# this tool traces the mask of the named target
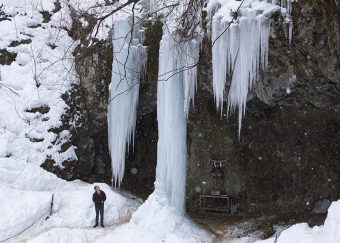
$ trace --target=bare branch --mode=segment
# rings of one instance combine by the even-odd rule
[[[214,46],[214,45],[219,38],[227,31],[233,22],[233,20],[236,20],[237,19],[237,15],[238,14],[234,15],[232,20],[230,21],[228,25],[220,35],[213,41],[212,46]],[[245,0],[242,0],[242,1],[236,11],[236,13],[238,13]]]
[[[120,10],[121,10],[132,3],[134,3],[134,5],[141,0],[128,0],[127,2],[121,5],[109,13],[99,18],[99,23],[98,21],[96,31],[94,37],[96,37],[98,33],[99,29],[100,26],[103,21],[110,16],[112,16],[112,15]],[[115,1],[114,3],[116,3]]]
[[[144,83],[142,84],[147,83],[164,82],[168,81],[171,77],[175,76],[175,75],[180,73],[191,69],[197,66],[200,63],[196,63],[190,66],[184,66],[180,68],[172,70],[163,74],[159,75],[159,77],[163,76],[168,73],[173,72],[170,76],[165,79],[161,79],[154,82],[150,81],[151,82],[137,82],[125,90],[117,94],[109,100],[108,104],[110,104],[113,100],[122,95],[126,93],[132,89],[134,87],[139,84]]]
[[[18,96],[20,96],[19,93],[18,93],[11,88],[1,82],[0,81],[0,85],[1,85],[9,90],[13,93]]]

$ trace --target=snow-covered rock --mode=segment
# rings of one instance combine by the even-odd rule
[[[4,50],[15,58],[0,65],[0,157],[9,157],[19,160],[24,160],[40,166],[48,158],[53,159],[61,168],[63,161],[76,159],[75,147],[71,146],[67,151],[61,151],[61,146],[70,139],[68,130],[58,136],[50,130],[56,128],[61,126],[61,118],[67,106],[61,96],[71,88],[72,84],[77,83],[78,79],[74,67],[74,60],[72,52],[77,44],[68,34],[63,21],[71,20],[68,13],[61,11],[56,11],[55,0],[40,1],[36,0],[20,0],[16,1],[0,0],[1,12],[6,18],[0,22],[0,50]],[[41,112],[40,107],[48,107],[47,111]],[[44,18],[43,13],[50,15],[49,19]]]
[[[307,223],[302,223],[294,225],[283,231],[281,233],[275,242],[275,238],[268,239],[264,241],[256,241],[256,243],[309,243],[335,243],[340,242],[340,200],[339,200],[332,203],[328,210],[328,214],[323,226],[317,226],[310,228]]]

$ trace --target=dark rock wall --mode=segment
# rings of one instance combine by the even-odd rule
[[[67,113],[62,117],[63,126],[68,128],[72,134],[71,143],[76,146],[76,154],[79,160],[73,161],[66,161],[62,164],[66,167],[63,169],[53,166],[53,161],[47,160],[42,167],[53,172],[59,176],[68,180],[79,179],[87,181],[101,181],[110,182],[111,178],[111,162],[108,149],[107,121],[108,87],[111,80],[112,52],[112,43],[97,42],[89,48],[83,48],[79,45],[74,52],[76,69],[78,73],[80,81],[71,91],[62,97],[69,106]]]
[[[188,166],[187,189],[187,210],[194,212],[199,209],[199,196],[220,190],[231,196],[240,206],[240,210],[245,213],[265,213],[309,210],[320,197],[334,200],[340,198],[340,134],[339,121],[340,113],[339,51],[339,14],[337,8],[325,7],[322,1],[298,1],[293,4],[294,35],[291,47],[287,44],[286,30],[279,15],[273,17],[270,43],[269,70],[261,73],[261,80],[250,93],[240,139],[237,135],[237,123],[234,115],[227,120],[225,114],[216,111],[212,93],[211,44],[207,38],[203,42],[199,67],[198,88],[194,106],[191,110],[188,123]],[[66,164],[67,178],[79,178],[90,181],[97,180],[109,181],[111,177],[110,160],[107,148],[107,127],[106,114],[108,95],[108,86],[111,76],[112,50],[110,43],[99,43],[91,49],[80,49],[76,51],[76,63],[81,83],[70,97],[70,115],[79,110],[80,116],[79,124],[73,133],[73,143],[77,145],[78,162]],[[144,198],[152,192],[155,175],[157,139],[156,101],[158,52],[162,25],[158,22],[146,24],[146,38],[145,43],[149,48],[149,57],[146,76],[141,82],[140,101],[135,142],[135,146],[127,154],[126,172],[122,187]],[[213,181],[212,168],[209,159],[226,160],[222,180]],[[96,159],[100,153],[105,165],[104,175],[96,167]],[[79,33],[74,29],[71,33]]]
[[[80,85],[81,89],[78,94],[80,95],[79,104],[82,115],[82,122],[79,127],[77,137],[83,140],[79,144],[77,152],[78,158],[83,162],[92,164],[91,171],[88,171],[90,181],[110,181],[111,177],[111,162],[108,149],[107,109],[109,93],[108,87],[111,81],[112,57],[112,44],[99,42],[90,48],[79,48],[76,52],[76,68],[80,77]]]
[[[198,93],[194,108],[190,115],[188,128],[188,164],[187,207],[191,212],[199,209],[199,195],[208,194],[216,190],[224,191],[240,204],[240,210],[245,213],[267,213],[310,210],[319,198],[338,199],[340,195],[340,122],[340,82],[336,72],[337,65],[331,50],[333,40],[328,31],[329,26],[336,25],[334,19],[330,24],[324,16],[332,14],[328,9],[322,8],[320,2],[300,1],[293,4],[294,35],[292,45],[288,45],[285,33],[287,32],[279,15],[273,17],[271,37],[270,41],[269,70],[262,73],[261,79],[249,96],[245,118],[242,125],[241,138],[237,138],[237,123],[234,115],[228,119],[215,110],[211,90],[211,59],[210,44],[208,40],[204,41],[201,57]],[[226,161],[224,176],[219,183],[214,182],[209,158]]]

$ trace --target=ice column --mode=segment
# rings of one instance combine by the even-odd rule
[[[160,45],[158,86],[157,97],[157,108],[158,130],[159,134],[156,176],[156,189],[164,190],[168,196],[170,205],[176,208],[180,213],[184,213],[185,205],[186,162],[187,156],[186,134],[187,114],[190,102],[193,98],[196,85],[197,69],[195,64],[198,64],[199,50],[199,41],[194,40],[186,42],[180,41],[174,33],[170,34],[165,30]]]
[[[109,149],[111,157],[112,170],[115,186],[120,185],[124,175],[126,150],[133,141],[136,121],[136,112],[139,94],[139,83],[144,67],[146,60],[146,51],[142,44],[142,32],[136,18],[132,29],[132,17],[122,17],[114,21],[113,35],[112,39],[113,43],[113,53],[112,76],[110,87],[110,94],[108,112],[108,135]]]
[[[266,69],[268,66],[268,54],[270,26],[268,18],[263,15],[256,15],[256,11],[249,11],[247,15],[240,18],[238,23],[232,23],[226,32],[219,38],[220,34],[226,29],[229,24],[228,22],[221,22],[221,18],[214,18],[212,24],[212,40],[217,39],[212,49],[213,62],[213,88],[215,96],[216,106],[220,109],[222,114],[225,87],[225,83],[228,75],[232,80],[228,98],[228,113],[232,111],[238,110],[239,134],[240,134],[242,118],[244,114],[245,110],[248,92],[259,77],[259,67]]]

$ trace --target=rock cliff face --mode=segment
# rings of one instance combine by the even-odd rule
[[[340,82],[337,72],[338,65],[332,48],[339,40],[327,30],[336,27],[340,18],[328,20],[325,16],[335,14],[332,9],[324,8],[321,2],[294,1],[293,12],[294,34],[291,46],[288,45],[284,27],[279,16],[274,16],[270,41],[269,70],[262,73],[262,79],[253,90],[249,98],[240,138],[237,137],[237,123],[235,117],[231,116],[228,122],[225,115],[215,111],[211,88],[211,57],[209,40],[204,41],[201,57],[198,96],[189,118],[189,152],[188,185],[187,189],[188,201],[188,208],[193,210],[197,209],[200,194],[209,194],[214,190],[223,190],[240,204],[240,209],[249,213],[260,213],[298,211],[309,210],[319,198],[337,199],[340,193],[339,188],[340,156],[339,152],[340,134],[339,118]],[[209,159],[225,160],[224,177],[220,179],[222,185],[214,184]]]
[[[246,213],[261,213],[297,211],[309,210],[319,198],[334,200],[340,197],[340,120],[339,31],[339,8],[332,8],[320,1],[298,1],[293,4],[294,37],[289,47],[280,15],[273,17],[270,43],[269,70],[261,74],[262,78],[250,94],[240,139],[237,136],[237,123],[234,115],[228,119],[216,111],[212,92],[211,44],[207,38],[203,43],[199,67],[198,88],[194,106],[190,112],[188,126],[188,154],[187,209],[195,212],[199,207],[199,194],[209,194],[215,190],[223,190],[239,204],[242,211]],[[70,111],[76,110],[81,113],[82,120],[74,134],[74,143],[78,145],[78,161],[75,166],[64,169],[70,173],[72,167],[79,175],[68,178],[80,178],[88,180],[110,181],[110,161],[107,149],[107,124],[106,115],[108,86],[110,79],[112,56],[110,55],[112,48],[109,42],[99,44],[91,50],[80,49],[76,60],[81,82],[75,91],[74,97],[78,97],[76,106],[71,106]],[[146,43],[149,47],[148,73],[141,85],[135,147],[134,151],[127,155],[127,168],[122,187],[145,197],[152,191],[155,171],[157,139],[156,100],[156,85],[159,41],[161,37],[161,25],[158,21],[153,25],[146,26]],[[209,159],[225,160],[223,179],[214,183]]]

